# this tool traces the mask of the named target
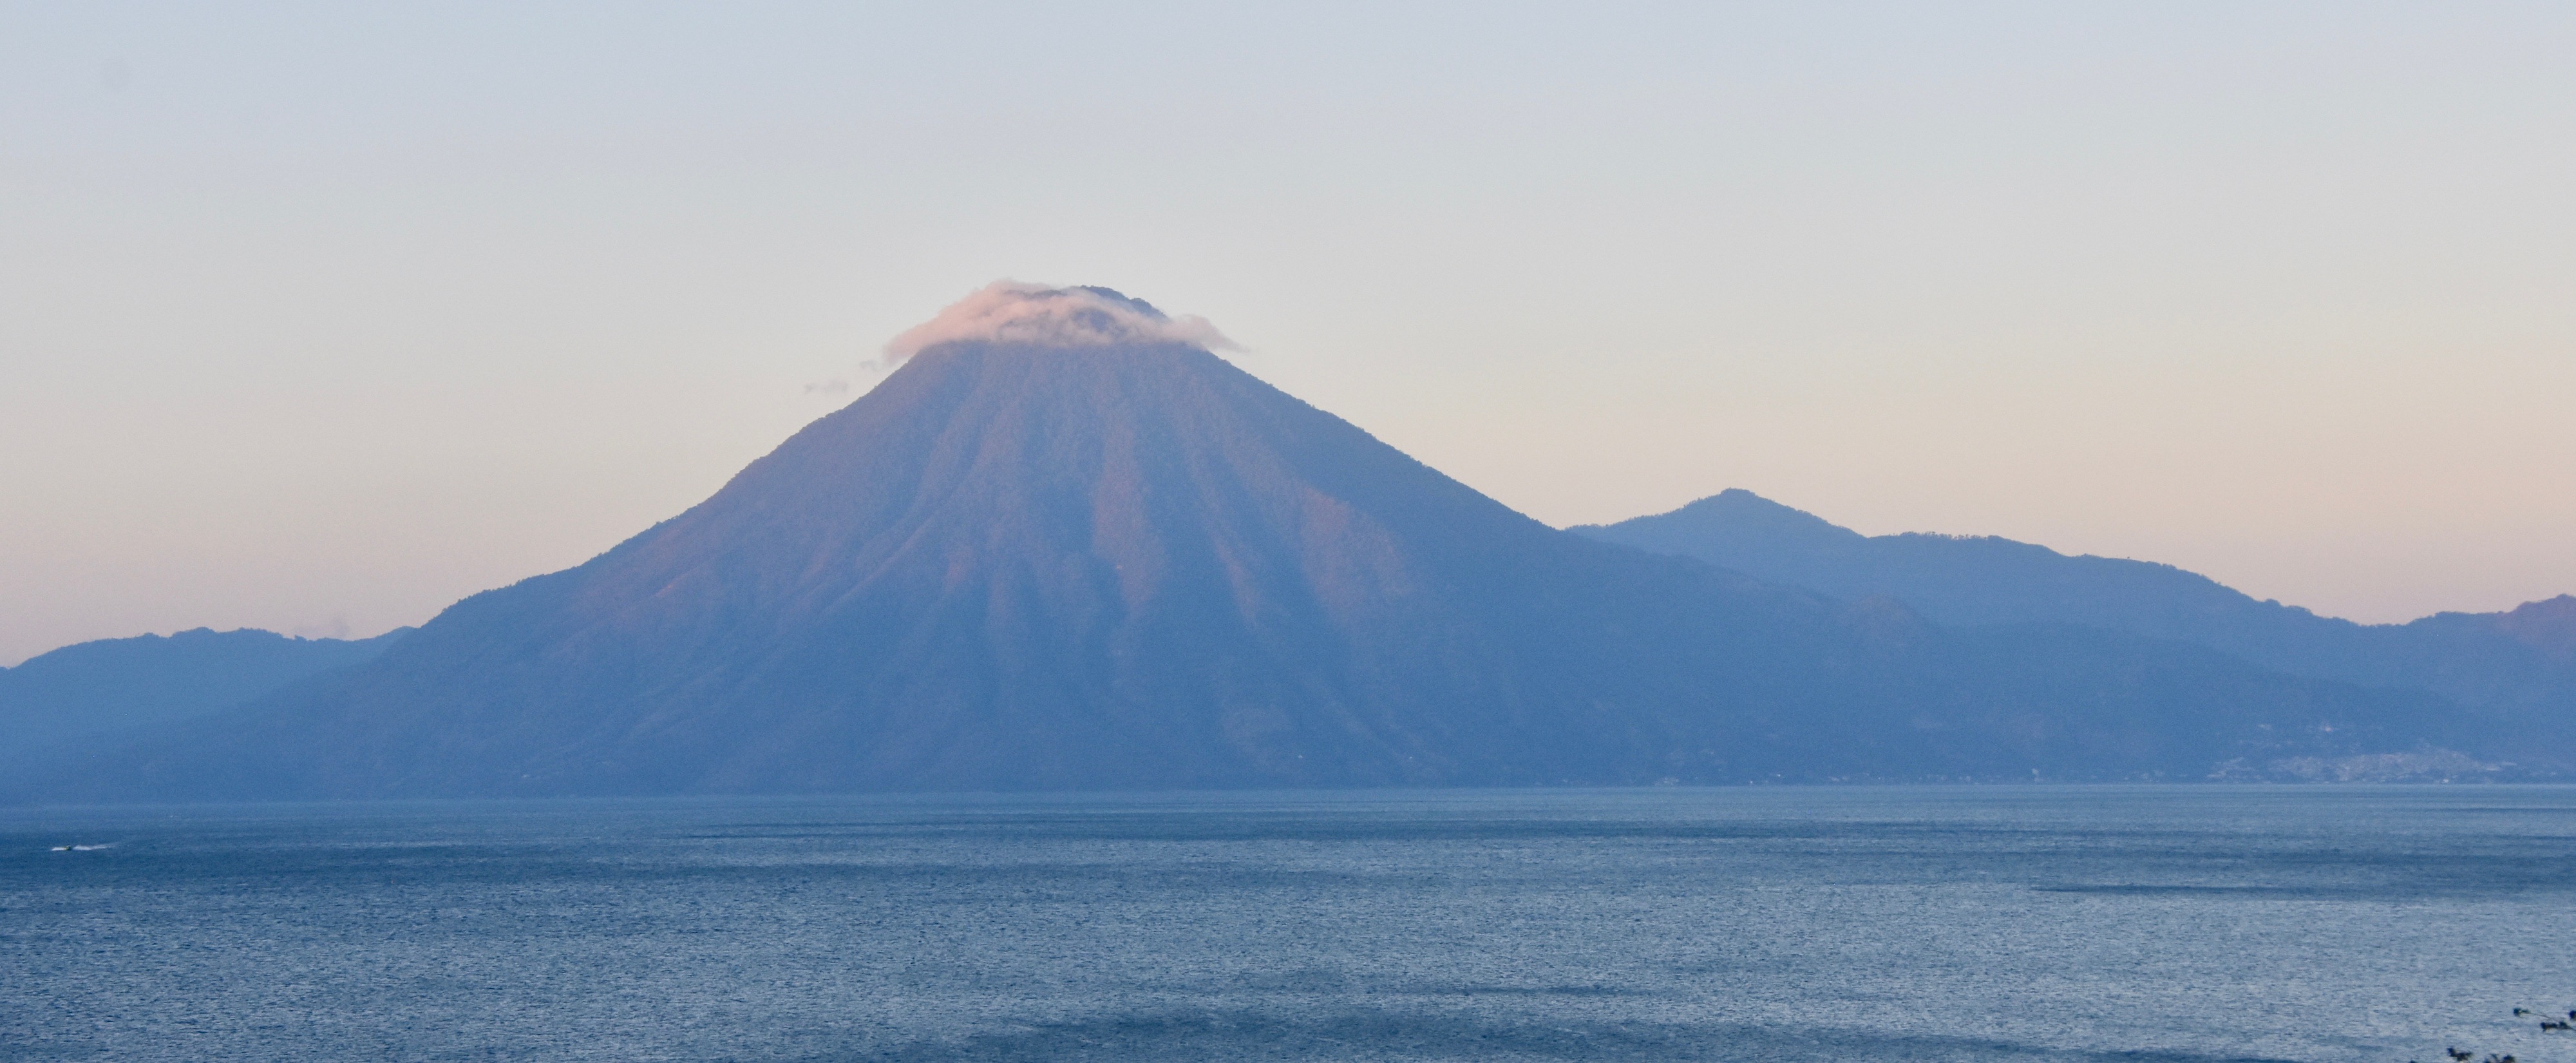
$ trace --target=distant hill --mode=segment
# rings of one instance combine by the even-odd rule
[[[18,790],[21,799],[110,800],[1289,786],[1622,784],[1873,779],[2076,779],[2483,775],[2508,742],[2440,698],[2292,678],[2198,647],[2066,625],[1946,629],[1887,599],[1849,601],[1546,528],[1194,346],[1170,342],[1074,347],[960,340],[929,346],[860,400],[804,429],[701,504],[580,566],[463,600],[374,660],[254,703],[84,756]]]
[[[278,690],[318,674],[373,659],[411,628],[364,640],[303,639],[251,628],[222,632],[201,628],[166,636],[152,635],[85,642],[52,651],[0,671],[0,759],[73,741],[211,713]]]
[[[2244,595],[2203,576],[2168,565],[2092,556],[2071,556],[2009,539],[1912,533],[1869,537],[1746,491],[1730,490],[1665,514],[1570,530],[1594,539],[1707,561],[1725,568],[1843,598],[1891,596],[1937,622],[1953,625],[2065,623],[2193,643],[2292,674],[2367,685],[2425,689],[2557,735],[2576,727],[2576,596],[2562,596],[2497,614],[2441,614],[2402,625],[2363,625]]]
[[[2493,614],[2443,614],[2435,619],[2451,617],[2484,618],[2477,626],[2496,632],[2537,650],[2554,662],[2576,663],[2576,595],[2562,595],[2549,600],[2527,603],[2508,612]]]

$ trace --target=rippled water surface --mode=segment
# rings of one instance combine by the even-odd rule
[[[0,812],[0,1058],[152,1060],[1397,1060],[2442,1060],[2444,1046],[2576,1063],[2576,1034],[2544,1033],[2510,1007],[2576,1008],[2576,788],[2051,788],[2031,787],[663,801]]]

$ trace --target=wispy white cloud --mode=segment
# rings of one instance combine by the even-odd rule
[[[939,344],[962,341],[1022,343],[1058,347],[1093,347],[1145,342],[1181,343],[1212,350],[1238,348],[1204,318],[1193,316],[1170,317],[1148,303],[1107,288],[1087,286],[1056,287],[1005,280],[995,282],[944,309],[932,319],[895,337],[885,348],[887,362],[894,363]]]
[[[345,615],[335,614],[328,621],[317,624],[307,624],[295,626],[289,633],[297,638],[316,639],[348,639],[352,633],[352,627]]]

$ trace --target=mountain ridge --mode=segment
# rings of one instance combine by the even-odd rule
[[[1283,786],[1531,785],[1949,778],[2206,778],[2222,765],[2473,748],[2477,731],[2440,699],[2287,678],[2196,648],[2064,627],[1950,631],[1890,602],[1856,602],[1548,528],[1190,344],[1121,342],[1071,350],[1017,343],[951,342],[924,349],[868,394],[800,431],[701,503],[581,565],[466,598],[368,664],[242,710],[72,763],[23,795],[54,801]]]
[[[2368,686],[2419,688],[2475,706],[2533,715],[2549,728],[2565,729],[2576,712],[2576,596],[2562,595],[2498,614],[2439,613],[2402,624],[2366,625],[2243,594],[2197,573],[2162,563],[2059,553],[2042,546],[1996,537],[1908,533],[1869,537],[1741,489],[1731,489],[1662,514],[1567,530],[1598,539],[1683,556],[1836,596],[1889,595],[1916,607],[1937,622],[1959,625],[2044,622],[2071,623],[2207,646],[2291,674]]]
[[[368,661],[414,629],[404,627],[366,640],[308,639],[248,628],[220,632],[202,627],[165,636],[154,634],[77,643],[40,654],[10,668],[0,668],[0,757],[37,756],[59,744],[220,711],[330,670]]]

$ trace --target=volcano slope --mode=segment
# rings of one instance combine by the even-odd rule
[[[1611,784],[1930,778],[2203,778],[2219,768],[2463,745],[2465,728],[2445,701],[2283,677],[2195,647],[2048,627],[1948,632],[1883,599],[1854,604],[1544,527],[1189,344],[1147,343],[1072,348],[962,340],[927,348],[864,397],[804,429],[701,504],[579,566],[464,599],[372,662],[305,688],[72,764],[21,794],[53,801],[1287,786]]]

